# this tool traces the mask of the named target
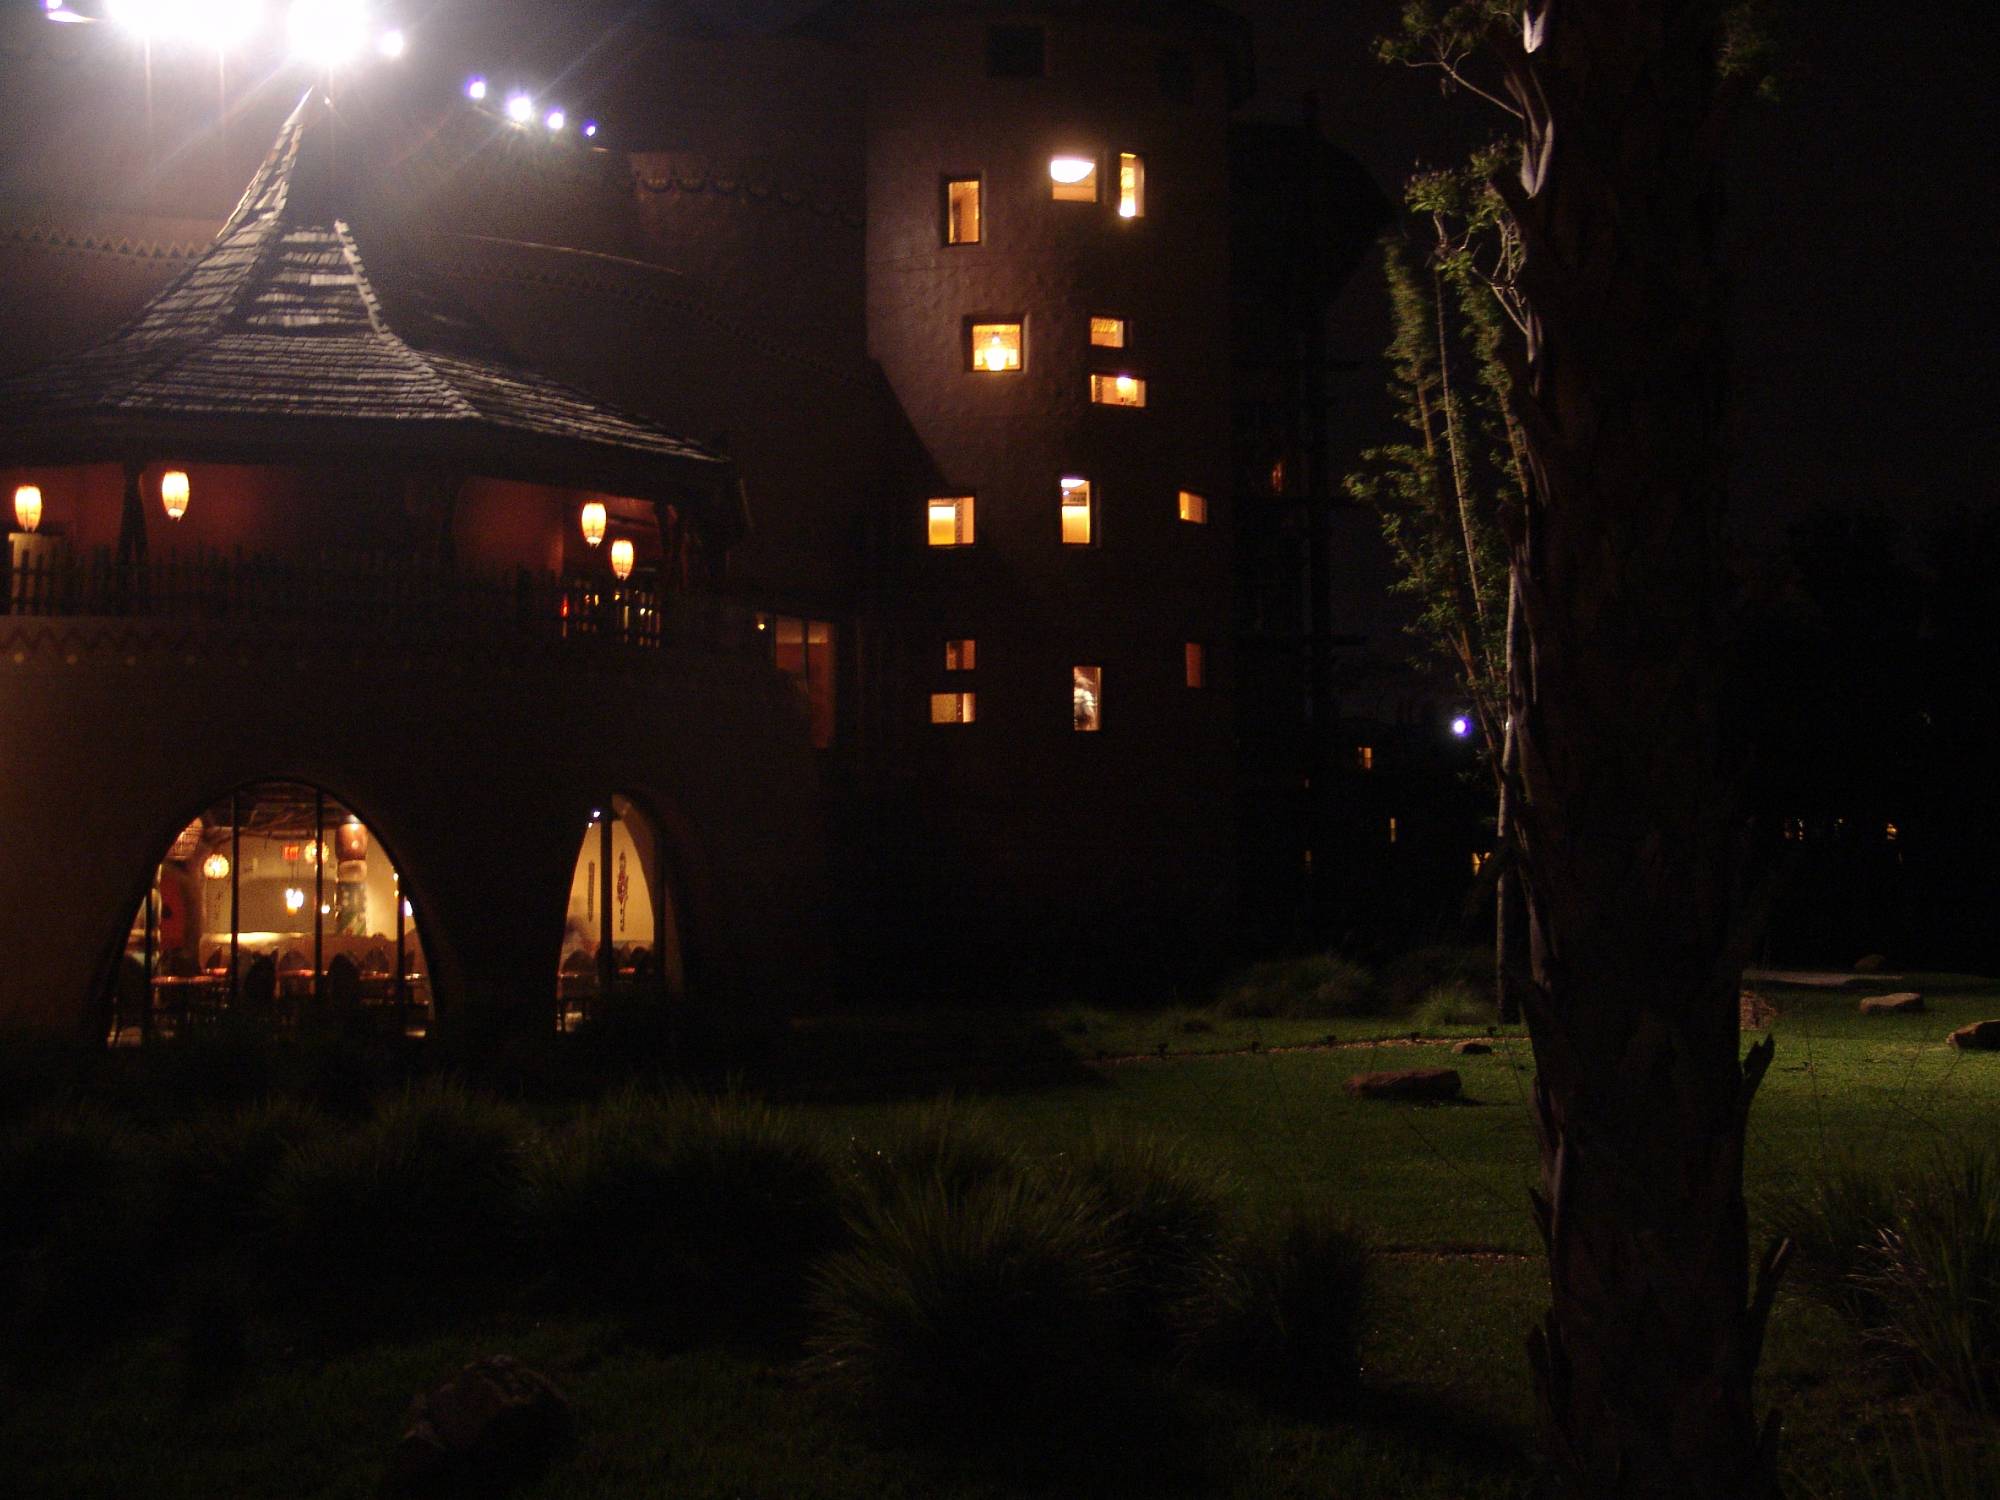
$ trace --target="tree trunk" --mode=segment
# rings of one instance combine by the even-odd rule
[[[1552,1304],[1530,1344],[1550,1447],[1570,1495],[1745,1500],[1774,1494],[1775,1422],[1758,1424],[1751,1389],[1781,1252],[1751,1293],[1742,1171],[1747,1110],[1770,1056],[1768,1042],[1739,1057],[1733,819],[1721,732],[1725,374],[1724,287],[1717,256],[1723,93],[1716,0],[1540,0],[1498,48],[1524,119],[1521,180],[1496,183],[1522,229],[1529,338],[1513,391],[1535,480],[1508,537],[1523,630],[1508,684],[1517,765],[1509,811],[1528,909],[1533,980],[1521,987],[1538,1069],[1535,1096],[1543,1186],[1535,1204],[1548,1250]]]

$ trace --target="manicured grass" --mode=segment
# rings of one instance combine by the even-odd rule
[[[1015,1481],[895,1438],[800,1372],[797,1349],[681,1342],[587,1315],[538,1316],[503,1305],[426,1332],[381,1333],[338,1347],[275,1324],[256,1325],[241,1385],[207,1404],[186,1400],[172,1313],[108,1347],[14,1372],[0,1391],[0,1447],[23,1495],[372,1496],[410,1396],[479,1354],[506,1351],[552,1375],[576,1399],[580,1446],[522,1494],[534,1496],[992,1497],[1130,1492],[1227,1496],[1524,1497],[1531,1486],[1531,1417],[1522,1341],[1546,1294],[1526,1202],[1534,1162],[1526,1103],[1533,1065],[1519,1033],[1500,1033],[1490,1056],[1453,1057],[1444,1043],[1406,1044],[1400,1019],[1232,1020],[1204,1012],[1062,1012],[993,1027],[980,1017],[874,1019],[854,1029],[859,1052],[889,1057],[887,1097],[924,1096],[926,1047],[947,1053],[959,1108],[979,1113],[1031,1159],[1076,1153],[1092,1138],[1164,1135],[1221,1167],[1246,1217],[1272,1218],[1300,1199],[1336,1203],[1377,1245],[1375,1319],[1362,1347],[1363,1391],[1346,1408],[1312,1418],[1195,1380],[1166,1376],[1146,1408],[1171,1437],[1149,1452],[1143,1425],[1115,1474],[1072,1474],[1066,1487]],[[2000,1014],[2000,988],[1924,976],[1876,988],[1921,988],[1934,998],[1928,1016],[1860,1017],[1860,992],[1763,988],[1779,1007],[1777,1057],[1753,1116],[1749,1185],[1759,1234],[1775,1192],[1833,1155],[1891,1164],[2000,1125],[2000,1057],[1953,1052],[1942,1040],[1954,1025]],[[1841,1500],[1884,1494],[1882,1443],[1911,1428],[1906,1404],[1839,1317],[1800,1294],[1781,1297],[1765,1358],[1762,1393],[1787,1411],[1789,1461],[1801,1494]],[[1358,1103],[1339,1090],[1350,1072],[1435,1064],[1459,1068],[1467,1102],[1432,1108]],[[869,1102],[862,1087],[797,1108],[833,1142],[877,1131],[910,1104]],[[826,1021],[812,1045],[835,1056],[854,1039]]]

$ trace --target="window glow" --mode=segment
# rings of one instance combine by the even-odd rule
[[[1071,476],[1060,479],[1060,513],[1062,542],[1067,545],[1089,545],[1093,539],[1093,495],[1091,482],[1084,478]]]
[[[946,641],[944,651],[946,671],[970,671],[976,668],[976,640],[967,638]]]
[[[954,547],[971,545],[974,540],[974,496],[958,496],[954,497],[935,497],[929,500],[927,506],[929,545],[933,547]]]
[[[1090,320],[1090,344],[1097,347],[1124,348],[1126,343],[1126,324],[1124,318],[1093,316]]]
[[[289,13],[288,30],[290,50],[295,57],[321,67],[334,67],[351,61],[364,51],[368,40],[367,7],[363,0],[294,0]]]
[[[1374,764],[1372,746],[1359,746],[1356,750],[1357,769],[1364,772],[1372,771]]]
[[[946,185],[945,243],[954,245],[980,243],[982,236],[981,180],[977,178],[949,180]]]
[[[1120,153],[1120,159],[1118,215],[1122,218],[1136,218],[1144,215],[1144,165],[1141,157],[1132,153]]]
[[[971,692],[950,692],[930,694],[930,722],[935,725],[970,724],[975,722],[976,706],[976,695]]]
[[[1197,690],[1206,686],[1206,661],[1204,644],[1199,642],[1186,642],[1184,648],[1185,686]]]
[[[1201,493],[1181,489],[1178,493],[1178,515],[1180,520],[1192,524],[1206,524],[1208,518],[1206,498]]]
[[[973,370],[986,373],[1001,373],[1017,371],[1022,367],[1022,325],[1017,322],[1004,323],[972,323],[968,343]]]
[[[535,106],[531,97],[525,94],[516,94],[509,97],[505,107],[508,118],[518,124],[527,124],[533,120],[535,113]]]
[[[811,741],[816,748],[825,749],[833,744],[836,730],[837,628],[833,622],[782,615],[764,615],[759,618],[759,629],[767,629],[772,662],[790,678],[805,706]]]
[[[43,515],[44,504],[42,492],[38,486],[25,484],[15,488],[13,499],[13,505],[16,521],[22,531],[31,533],[37,530]]]
[[[1147,404],[1146,380],[1123,373],[1115,375],[1107,374],[1092,374],[1090,378],[1090,398],[1093,403],[1139,408]]]
[[[1093,158],[1063,155],[1052,158],[1049,164],[1052,198],[1058,201],[1096,202],[1098,198],[1098,181],[1097,162]]]
[[[1102,668],[1094,665],[1079,665],[1072,668],[1073,729],[1078,732],[1098,732],[1101,727]]]

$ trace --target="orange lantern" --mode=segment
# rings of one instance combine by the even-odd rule
[[[43,513],[43,496],[39,486],[24,484],[16,488],[13,499],[15,519],[23,531],[31,533],[37,530]]]
[[[161,500],[166,513],[171,520],[179,521],[188,509],[191,491],[189,477],[185,471],[170,470],[162,475],[160,486]]]
[[[633,543],[628,539],[621,538],[612,543],[610,554],[611,567],[616,578],[623,581],[631,575],[635,562],[635,553]]]
[[[581,506],[580,524],[583,537],[590,547],[595,548],[603,541],[607,524],[607,512],[604,503],[592,501]]]

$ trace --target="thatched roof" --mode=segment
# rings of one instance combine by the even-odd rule
[[[13,463],[167,456],[247,461],[351,456],[430,463],[461,471],[652,496],[718,491],[728,469],[721,455],[538,373],[509,354],[475,316],[450,302],[389,232],[358,234],[349,219],[363,196],[342,175],[330,107],[313,91],[295,109],[237,207],[209,249],[117,333],[80,353],[0,381],[0,454]]]

